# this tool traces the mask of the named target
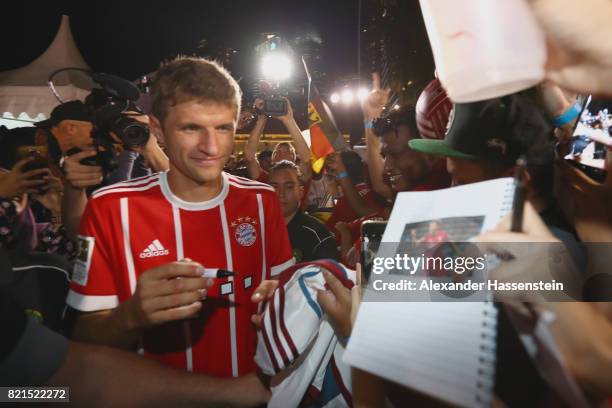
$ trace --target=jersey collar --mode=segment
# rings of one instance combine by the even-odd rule
[[[222,178],[222,188],[220,193],[215,197],[209,200],[201,202],[191,202],[183,200],[172,193],[167,180],[167,171],[160,174],[160,184],[162,193],[168,202],[182,209],[192,211],[206,210],[218,206],[224,201],[228,194],[229,190],[229,183],[227,175],[225,172],[221,172]]]

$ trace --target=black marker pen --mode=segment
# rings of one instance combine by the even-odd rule
[[[222,278],[233,277],[235,274],[235,272],[229,271],[224,269],[214,268],[202,268],[203,267],[199,268],[199,270],[201,272],[201,276],[205,278]]]
[[[517,161],[517,166],[515,174],[515,187],[513,205],[512,209],[511,230],[513,232],[522,232],[523,217],[524,211],[524,206],[526,198],[526,179],[525,174],[527,162],[524,156],[521,156]]]

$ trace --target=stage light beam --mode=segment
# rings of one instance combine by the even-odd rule
[[[263,57],[262,62],[262,72],[265,78],[276,81],[286,80],[290,77],[292,69],[291,59],[284,54],[275,52]]]
[[[365,88],[359,88],[358,93],[357,91],[358,99],[361,102],[365,100],[368,96],[369,93],[367,89]]]
[[[354,99],[354,95],[352,90],[348,89],[344,89],[341,94],[341,98],[342,102],[346,104],[350,104],[352,103]]]

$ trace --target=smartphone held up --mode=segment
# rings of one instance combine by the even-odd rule
[[[598,182],[603,182],[606,178],[606,160],[608,152],[612,147],[612,100],[606,99],[598,99],[588,95],[585,99],[584,104],[573,134],[569,142],[567,153],[564,157],[569,163],[580,170],[592,179]]]

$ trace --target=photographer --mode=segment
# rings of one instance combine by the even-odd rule
[[[74,254],[74,247],[66,238],[62,224],[61,211],[61,198],[63,191],[58,165],[61,155],[58,143],[53,136],[35,128],[27,127],[4,131],[0,142],[3,147],[0,157],[0,194],[3,232],[0,236],[3,244],[16,248],[46,252],[56,252],[71,258]],[[25,223],[32,227],[31,233],[29,228],[21,229]]]
[[[63,170],[65,174],[63,199],[62,204],[62,217],[68,236],[75,238],[79,223],[87,202],[87,190],[99,185],[104,179],[105,173],[102,165],[90,164],[83,164],[86,160],[92,161],[99,154],[92,147],[93,141],[91,133],[93,128],[91,116],[86,105],[79,101],[70,101],[57,106],[52,112],[50,118],[36,124],[39,128],[46,129],[58,140],[60,148],[63,153],[76,149],[77,153],[66,156],[63,163]],[[140,154],[153,172],[164,171],[168,169],[168,159],[158,143],[156,137],[150,136],[144,146],[137,146],[124,150],[118,157],[118,167],[106,176],[109,184],[132,178],[134,164]],[[128,111],[124,114],[148,126],[149,122],[149,116],[135,111]],[[111,132],[110,136],[116,142],[120,142],[119,138]]]
[[[102,169],[98,166],[90,166],[80,165],[79,161],[87,157],[95,156],[92,146],[91,132],[93,128],[90,115],[86,106],[80,101],[75,100],[61,104],[54,108],[49,118],[36,124],[36,126],[54,137],[58,141],[62,154],[75,148],[85,151],[73,156],[67,156],[64,160],[63,168],[66,175],[64,182],[64,193],[61,206],[62,210],[61,216],[68,236],[74,238],[78,223],[86,203],[85,188],[97,185],[102,181]],[[76,164],[78,171],[74,172]]]
[[[292,139],[294,146],[292,146],[287,143],[279,143],[275,148],[272,154],[271,163],[272,165],[283,160],[289,160],[297,164],[300,168],[301,174],[300,181],[304,184],[310,180],[312,174],[311,161],[311,152],[294,118],[292,108],[288,98],[281,98],[288,104],[287,114],[275,117],[282,122],[289,133]],[[257,120],[250,134],[244,149],[244,153],[249,173],[251,179],[263,182],[267,182],[268,176],[268,172],[263,169],[256,157],[259,142],[267,121],[267,115],[263,112],[264,106],[264,100],[259,98],[255,100],[254,107],[259,112]]]
[[[148,175],[159,172],[169,170],[169,165],[168,158],[159,144],[157,135],[151,133],[145,145],[139,146],[131,146],[124,149],[118,156],[118,168],[109,175],[108,184],[114,184],[114,183]],[[129,110],[124,115],[137,121],[145,125],[150,129],[150,120],[149,116],[141,112]],[[111,135],[115,140],[120,140],[112,131]]]
[[[74,100],[58,105],[53,109],[49,118],[36,123],[35,126],[48,132],[56,139],[59,144],[60,150],[64,153],[74,148],[81,148],[92,145],[91,134],[93,127],[91,116],[85,104],[78,100]]]
[[[0,171],[0,250],[10,256],[14,268],[10,270],[2,270],[0,276],[0,284],[10,283],[11,290],[5,295],[51,330],[60,330],[68,284],[69,260],[76,254],[74,243],[67,238],[59,215],[62,190],[61,180],[54,173],[58,172],[55,164],[59,159],[59,148],[53,138],[42,140],[40,132],[35,127],[13,129],[3,134],[1,142],[3,148],[0,155],[0,168],[9,169]]]
[[[16,246],[34,250],[39,241],[32,229],[31,233],[26,226],[34,226],[33,216],[28,207],[29,201],[28,194],[36,193],[39,188],[46,185],[50,177],[48,169],[38,169],[24,172],[24,168],[33,158],[26,158],[16,163],[10,171],[4,170],[0,172],[0,227],[3,231],[0,235],[0,246]]]

